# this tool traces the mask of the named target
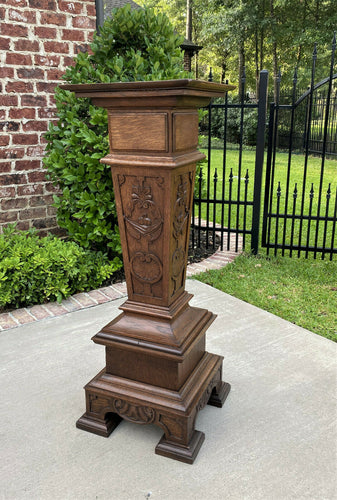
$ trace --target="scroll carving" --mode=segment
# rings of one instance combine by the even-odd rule
[[[193,172],[191,178],[191,171],[177,176],[176,175],[175,182],[177,186],[176,191],[176,199],[173,214],[173,235],[175,248],[173,249],[172,258],[172,275],[171,277],[173,285],[171,296],[183,286],[186,256],[187,239],[188,235],[190,212],[191,193],[193,178]]]
[[[178,418],[170,418],[167,416],[160,415],[159,419],[158,424],[164,430],[166,439],[172,438],[177,439],[182,439],[184,434],[184,423],[180,422]]]
[[[118,180],[119,186],[122,186],[124,184],[125,180],[125,175],[123,174],[119,174],[118,176]]]
[[[177,240],[183,234],[184,230],[189,218],[188,188],[188,174],[178,176],[177,196],[174,208],[173,231],[174,236]]]
[[[206,390],[198,404],[197,409],[197,411],[199,411],[204,408],[209,400],[213,389],[215,385],[215,382],[212,381],[208,386]]]
[[[208,384],[207,388],[199,402],[196,409],[199,411],[205,407],[205,406],[208,402],[211,396],[213,389],[217,387],[218,382],[221,381],[221,366],[220,368],[212,379],[210,383]]]
[[[185,258],[185,254],[184,250],[180,247],[178,247],[174,252],[172,258],[172,275],[175,280],[180,276],[183,266],[184,268]]]
[[[158,257],[152,253],[136,252],[133,256],[130,263],[131,269],[131,273],[140,281],[145,282],[149,284],[153,284],[157,282],[161,279],[162,275],[162,265]]]
[[[150,407],[146,406],[141,406],[133,405],[125,401],[120,399],[116,399],[113,404],[115,412],[119,415],[124,419],[135,423],[144,424],[149,424],[153,423],[156,417],[156,413],[154,409]]]

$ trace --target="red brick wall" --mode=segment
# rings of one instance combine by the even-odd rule
[[[191,71],[191,55],[187,52],[189,51],[185,51],[184,54],[184,70],[187,71]]]
[[[95,26],[95,0],[70,1],[66,0],[0,0],[0,229],[8,223],[17,222],[20,230],[35,226],[43,233],[47,231],[58,232],[54,208],[50,206],[55,189],[46,179],[42,164],[45,146],[44,134],[48,127],[48,123],[55,117],[54,110],[53,91],[65,70],[79,50],[85,50],[92,37]]]

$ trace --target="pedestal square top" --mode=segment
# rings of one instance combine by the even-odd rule
[[[159,102],[163,105],[195,107],[200,107],[208,104],[211,98],[224,96],[225,92],[233,90],[236,86],[211,82],[188,79],[182,79],[178,80],[144,81],[87,84],[69,84],[61,85],[62,89],[75,92],[76,97],[87,98],[91,98],[94,104],[104,107],[154,107],[158,106]]]

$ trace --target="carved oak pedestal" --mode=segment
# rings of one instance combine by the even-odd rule
[[[77,427],[104,436],[109,436],[122,419],[141,424],[157,424],[165,433],[156,448],[156,453],[192,464],[204,439],[204,434],[194,429],[197,412],[207,404],[221,407],[230,389],[229,384],[222,382],[222,357],[205,352],[205,332],[216,317],[207,310],[189,306],[190,295],[184,290],[189,236],[189,229],[196,162],[204,156],[197,150],[198,134],[198,107],[207,105],[212,97],[220,96],[233,87],[212,83],[189,80],[83,85],[66,85],[62,87],[74,91],[78,97],[90,97],[95,105],[107,108],[109,121],[110,154],[101,161],[111,166],[122,246],[128,293],[128,299],[121,307],[122,313],[92,338],[94,342],[106,346],[106,367],[86,385],[86,411],[77,423]]]

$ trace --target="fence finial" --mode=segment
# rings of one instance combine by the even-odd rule
[[[314,185],[312,182],[310,192],[309,196],[311,200],[312,199],[314,198]]]
[[[296,199],[298,194],[297,182],[296,181],[294,190],[293,194],[293,198]]]
[[[211,82],[213,81],[213,77],[212,68],[211,66],[210,69],[208,77],[208,81]]]

